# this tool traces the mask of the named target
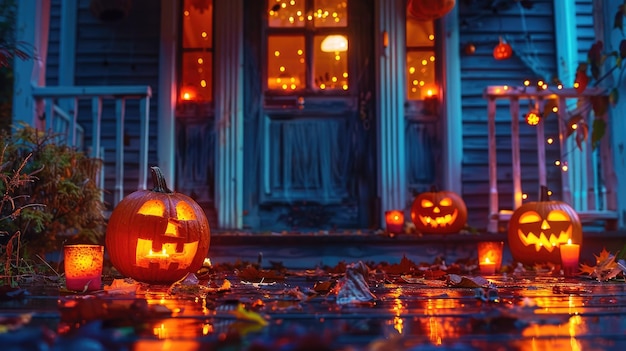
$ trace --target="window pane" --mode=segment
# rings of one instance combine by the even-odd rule
[[[285,28],[294,27],[304,27],[306,18],[304,11],[305,11],[304,4],[305,0],[268,0],[268,23],[269,27],[281,27]]]
[[[213,9],[212,0],[209,0],[201,2],[190,0],[185,0],[183,14],[183,48],[208,48],[212,47],[212,37],[213,39],[212,27]]]
[[[410,16],[407,16],[406,31],[406,43],[407,47],[434,47],[434,30],[433,21],[419,21],[414,18]]]
[[[314,87],[321,90],[339,89],[344,90],[348,90],[348,39],[342,35],[329,35],[327,36],[315,36],[314,41],[314,63],[313,67],[314,71]]]
[[[276,35],[268,37],[268,88],[271,89],[290,91],[304,88],[306,83],[305,80],[305,40],[304,36],[281,36]]]
[[[314,0],[314,8],[313,15],[315,27],[346,27],[348,18],[348,7],[347,0]]]
[[[180,99],[184,100],[201,101],[212,101],[212,53],[208,52],[184,52],[182,58],[182,82],[181,86]]]
[[[411,100],[420,100],[433,95],[437,95],[437,87],[435,83],[435,56],[434,51],[408,51],[407,56],[407,98]]]

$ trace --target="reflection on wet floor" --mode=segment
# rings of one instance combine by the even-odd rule
[[[463,350],[626,350],[626,284],[622,281],[600,282],[585,278],[570,278],[531,275],[511,277],[495,275],[489,278],[487,287],[456,287],[383,281],[370,281],[370,288],[376,299],[370,303],[337,304],[334,294],[315,294],[313,288],[320,280],[329,280],[328,276],[311,277],[303,275],[287,275],[284,280],[267,284],[244,284],[236,276],[228,277],[233,286],[227,291],[169,295],[167,287],[143,286],[134,294],[109,295],[102,292],[84,296],[57,296],[52,292],[30,295],[18,300],[0,301],[0,319],[28,314],[31,319],[14,330],[0,334],[0,341],[10,349],[64,349],[91,345],[103,350],[281,350],[414,350],[428,348]]]

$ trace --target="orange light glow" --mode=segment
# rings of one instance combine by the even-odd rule
[[[404,213],[399,210],[391,210],[385,212],[385,216],[387,231],[390,233],[402,233],[404,226]]]
[[[98,245],[66,245],[64,248],[64,263],[66,282],[66,288],[69,290],[81,291],[85,290],[97,290],[101,289],[101,279],[103,264],[104,246]]]

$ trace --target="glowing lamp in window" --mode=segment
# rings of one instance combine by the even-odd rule
[[[186,101],[195,101],[197,98],[197,91],[195,87],[191,86],[186,86],[181,89],[181,100]]]
[[[163,175],[158,167],[151,167],[154,185],[153,190],[138,190],[125,197],[114,209],[109,220],[106,233],[106,244],[111,263],[122,274],[140,281],[150,283],[169,283],[177,281],[188,273],[197,271],[202,265],[208,253],[210,238],[209,224],[203,209],[193,200],[187,196],[168,189]]]
[[[345,36],[341,35],[328,35],[322,40],[321,47],[322,52],[344,52],[348,50],[348,40]]]

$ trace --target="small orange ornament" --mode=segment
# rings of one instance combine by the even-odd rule
[[[423,21],[431,21],[442,17],[452,10],[455,6],[456,0],[409,0],[407,7],[407,12],[418,20]]]
[[[499,39],[499,43],[495,46],[493,51],[493,55],[496,60],[502,60],[509,59],[512,55],[512,48],[501,36]]]

